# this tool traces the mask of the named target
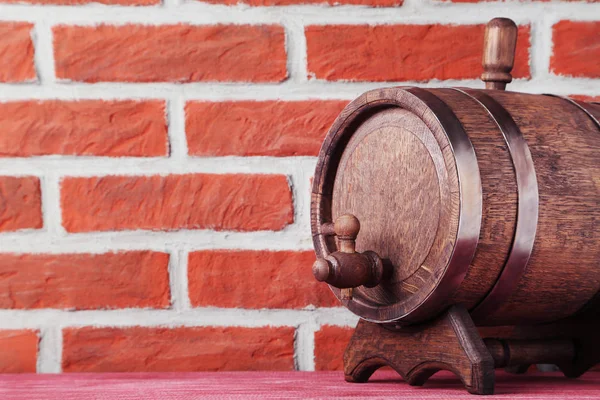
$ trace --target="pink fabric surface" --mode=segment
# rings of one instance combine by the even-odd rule
[[[94,399],[103,400],[137,400],[141,399],[174,400],[188,400],[201,398],[218,399],[329,399],[362,398],[385,399],[395,398],[408,399],[477,399],[465,391],[457,378],[449,372],[439,372],[422,387],[412,387],[403,382],[393,371],[383,371],[375,374],[367,384],[353,384],[345,382],[341,372],[233,372],[211,373],[139,373],[35,375],[29,374],[0,375],[0,400],[38,399],[53,400]],[[496,398],[525,399],[600,399],[600,372],[588,373],[576,380],[568,379],[557,373],[529,373],[525,375],[510,375],[497,370]]]

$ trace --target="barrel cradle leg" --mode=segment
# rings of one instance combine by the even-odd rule
[[[592,300],[572,318],[572,322],[565,322],[557,324],[556,331],[568,334],[574,339],[575,349],[575,356],[567,362],[562,362],[556,364],[566,377],[571,378],[576,378],[582,375],[596,365],[600,363],[600,347],[598,344],[598,335],[600,331],[600,291]]]
[[[468,391],[474,394],[492,394],[494,390],[495,375],[494,370],[494,361],[481,338],[467,311],[460,306],[453,306],[444,314],[432,322],[416,326],[403,327],[396,330],[388,329],[378,324],[360,321],[344,355],[344,368],[346,380],[350,382],[366,382],[377,369],[386,365],[390,366],[395,370],[411,385],[419,386],[424,384],[429,377],[439,370],[448,370],[454,372],[462,381]]]
[[[599,326],[590,327],[591,329],[585,333],[583,333],[575,339],[575,357],[569,361],[556,364],[566,377],[571,378],[578,378],[590,369],[600,362],[600,349],[597,342],[598,338],[598,330]]]
[[[600,347],[597,340],[600,329],[600,324],[596,319],[586,318],[580,319],[574,318],[559,322],[539,325],[515,327],[514,331],[509,335],[508,340],[514,339],[518,342],[538,343],[538,349],[532,354],[532,345],[527,345],[524,352],[536,363],[556,364],[567,378],[577,378],[600,362]],[[494,357],[494,348],[490,349]],[[518,353],[513,350],[512,353]]]

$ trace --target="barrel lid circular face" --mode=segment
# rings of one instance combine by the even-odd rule
[[[389,261],[393,267],[387,282],[401,285],[420,268],[428,266],[422,264],[430,251],[439,225],[440,209],[440,184],[436,167],[443,167],[443,156],[431,133],[424,124],[413,114],[399,108],[392,108],[376,113],[358,128],[343,152],[334,183],[332,202],[333,219],[348,213],[355,215],[362,222],[357,244],[357,251],[373,250],[382,258]]]
[[[448,135],[438,120],[435,110],[409,92],[397,88],[366,93],[349,105],[342,113],[331,129],[322,148],[315,176],[311,214],[314,245],[318,256],[324,257],[338,250],[335,237],[320,231],[322,226],[345,214],[354,214],[360,220],[360,230],[356,242],[356,252],[375,251],[383,260],[385,271],[382,282],[373,288],[361,287],[354,289],[352,299],[342,298],[339,288],[331,287],[336,296],[352,311],[365,319],[378,322],[402,322],[411,323],[428,317],[460,283],[464,277],[450,273],[450,284],[444,283],[447,289],[437,287],[448,277],[448,270],[452,265],[458,235],[461,208],[460,187],[455,156]]]

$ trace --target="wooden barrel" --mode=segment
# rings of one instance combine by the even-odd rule
[[[336,286],[331,288],[345,306],[364,319],[382,323],[410,324],[432,319],[453,304],[464,304],[478,325],[515,325],[554,321],[600,305],[595,299],[600,287],[600,105],[551,96],[489,90],[461,89],[390,88],[367,92],[348,105],[334,123],[322,146],[314,179],[311,210],[313,242],[318,257],[326,257],[337,251],[339,244],[331,233],[331,223],[344,214],[353,214],[360,222],[360,232],[356,241],[356,251],[374,251],[384,261],[383,277],[375,287],[356,287],[351,298],[344,297]]]

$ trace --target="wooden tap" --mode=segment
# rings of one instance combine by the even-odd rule
[[[341,296],[343,300],[353,300],[353,289],[359,286],[374,287],[381,281],[383,274],[383,266],[382,261],[376,253],[371,251],[360,253],[356,252],[356,241],[360,228],[360,222],[355,216],[348,214],[338,217],[334,224],[328,224],[323,227],[323,232],[337,237],[339,245],[339,251],[335,252],[324,258],[318,258],[313,266],[313,274],[317,280],[324,281],[333,286],[341,289]]]

